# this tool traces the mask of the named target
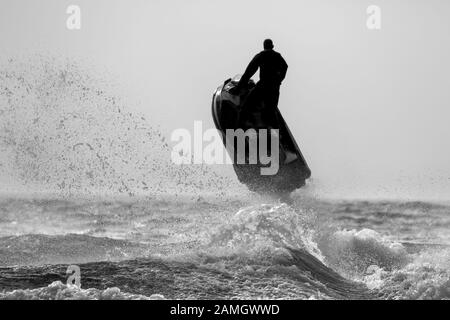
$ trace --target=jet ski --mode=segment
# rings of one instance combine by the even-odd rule
[[[295,190],[304,186],[306,181],[311,175],[311,171],[287,125],[277,107],[275,116],[269,117],[276,123],[268,123],[267,118],[263,116],[264,108],[257,105],[248,106],[250,101],[255,104],[262,104],[262,100],[247,99],[256,85],[252,79],[245,88],[237,88],[240,79],[239,75],[225,81],[214,93],[212,101],[212,115],[216,128],[221,134],[224,145],[233,164],[234,169],[239,181],[247,186],[251,191],[263,194],[288,194]],[[252,139],[265,139],[275,136],[278,140],[278,171],[274,174],[262,174],[261,168],[269,167],[267,163],[262,163],[259,158],[257,162],[252,161],[249,152]],[[246,132],[251,128],[256,129],[245,137],[245,150],[234,147],[230,148],[227,143],[228,139],[227,132],[231,129],[235,131],[241,129]],[[261,136],[261,129],[266,129],[268,134]],[[270,148],[271,144],[267,142],[269,153],[274,154]],[[252,144],[260,149],[261,144]],[[240,163],[237,159],[244,159]]]

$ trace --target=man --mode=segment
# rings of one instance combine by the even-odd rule
[[[279,98],[279,90],[282,82],[285,78],[287,72],[288,66],[281,54],[273,50],[274,46],[272,40],[266,39],[263,44],[264,50],[256,55],[249,64],[236,87],[233,91],[238,92],[247,86],[250,79],[256,72],[259,67],[260,73],[259,81],[249,95],[244,103],[243,110],[244,114],[243,119],[254,119],[244,124],[244,128],[248,126],[253,127],[279,128],[277,107]],[[284,151],[284,163],[287,164],[297,159],[296,151],[290,150],[289,146],[285,146]],[[253,117],[251,117],[259,112],[263,118],[260,119],[262,123]],[[281,143],[283,143],[282,134],[281,135]]]
[[[239,90],[247,85],[249,80],[256,72],[259,67],[260,71],[259,81],[256,86],[247,99],[245,106],[246,112],[251,112],[255,110],[247,110],[260,106],[262,107],[262,111],[266,122],[273,127],[277,125],[276,116],[276,110],[278,103],[280,86],[286,75],[288,65],[281,55],[281,54],[273,50],[274,46],[271,39],[266,39],[263,44],[264,50],[256,55],[249,64],[239,82],[236,89]],[[256,103],[260,101],[263,103]]]

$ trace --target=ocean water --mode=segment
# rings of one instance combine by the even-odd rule
[[[1,211],[0,230],[0,299],[148,299],[152,298],[185,299],[420,299],[450,299],[450,236],[448,232],[450,221],[449,206],[416,202],[328,202],[298,196],[291,205],[259,198],[233,201],[205,200],[144,199],[123,201],[93,201],[50,199],[1,199],[0,204]],[[81,288],[66,285],[67,279],[66,270],[71,263],[80,266]]]
[[[117,96],[104,79],[92,76],[86,67],[68,60],[40,56],[21,60],[8,59],[0,68],[0,248],[0,299],[360,299],[450,299],[450,204],[413,201],[374,201],[326,200],[310,191],[310,186],[293,194],[290,203],[252,194],[237,182],[230,169],[201,166],[177,166],[170,162],[170,147],[162,130],[151,125],[151,120],[132,112],[124,99]],[[80,287],[67,284],[70,264],[80,267]]]

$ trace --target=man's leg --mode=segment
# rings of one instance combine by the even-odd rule
[[[243,128],[251,128],[260,127],[260,123],[261,119],[258,117],[261,113],[261,108],[263,103],[264,95],[264,89],[259,82],[257,83],[254,89],[250,92],[245,101],[243,105],[242,116],[244,119],[243,123],[245,123]]]
[[[270,127],[278,129],[279,127],[277,108],[280,93],[279,92],[279,87],[268,87],[264,89],[264,120]]]
[[[267,93],[266,97],[268,102],[267,105],[267,113],[268,122],[271,127],[279,130],[279,135],[280,143],[283,147],[284,153],[284,157],[283,161],[285,165],[296,160],[297,158],[296,152],[289,147],[286,143],[287,142],[284,138],[285,134],[284,129],[280,125],[278,114],[278,105],[280,92],[278,87],[274,87],[266,91]]]

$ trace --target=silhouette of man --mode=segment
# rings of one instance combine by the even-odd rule
[[[241,78],[237,86],[237,91],[246,86],[247,86],[250,79],[257,71],[259,67],[260,70],[259,81],[247,99],[245,106],[246,111],[254,111],[253,109],[259,106],[262,108],[266,124],[276,125],[277,120],[275,116],[278,103],[280,86],[286,75],[288,66],[281,54],[273,50],[274,46],[271,39],[266,39],[263,44],[264,50],[259,53],[252,59]],[[262,104],[258,103],[260,100]]]
[[[251,114],[260,111],[262,116],[262,123],[258,124],[253,122],[252,126],[258,126],[275,128],[279,128],[279,122],[277,110],[280,86],[286,75],[288,66],[281,54],[273,50],[274,46],[271,39],[266,39],[263,44],[264,50],[256,55],[249,64],[236,87],[236,91],[246,87],[251,77],[257,72],[258,67],[260,71],[259,80],[254,89],[252,90],[244,103],[244,113]],[[285,145],[284,150],[285,155],[283,163],[287,164],[298,158],[293,146]],[[253,118],[244,116],[244,119]],[[281,137],[284,135],[280,132]],[[283,145],[283,138],[281,142]]]

